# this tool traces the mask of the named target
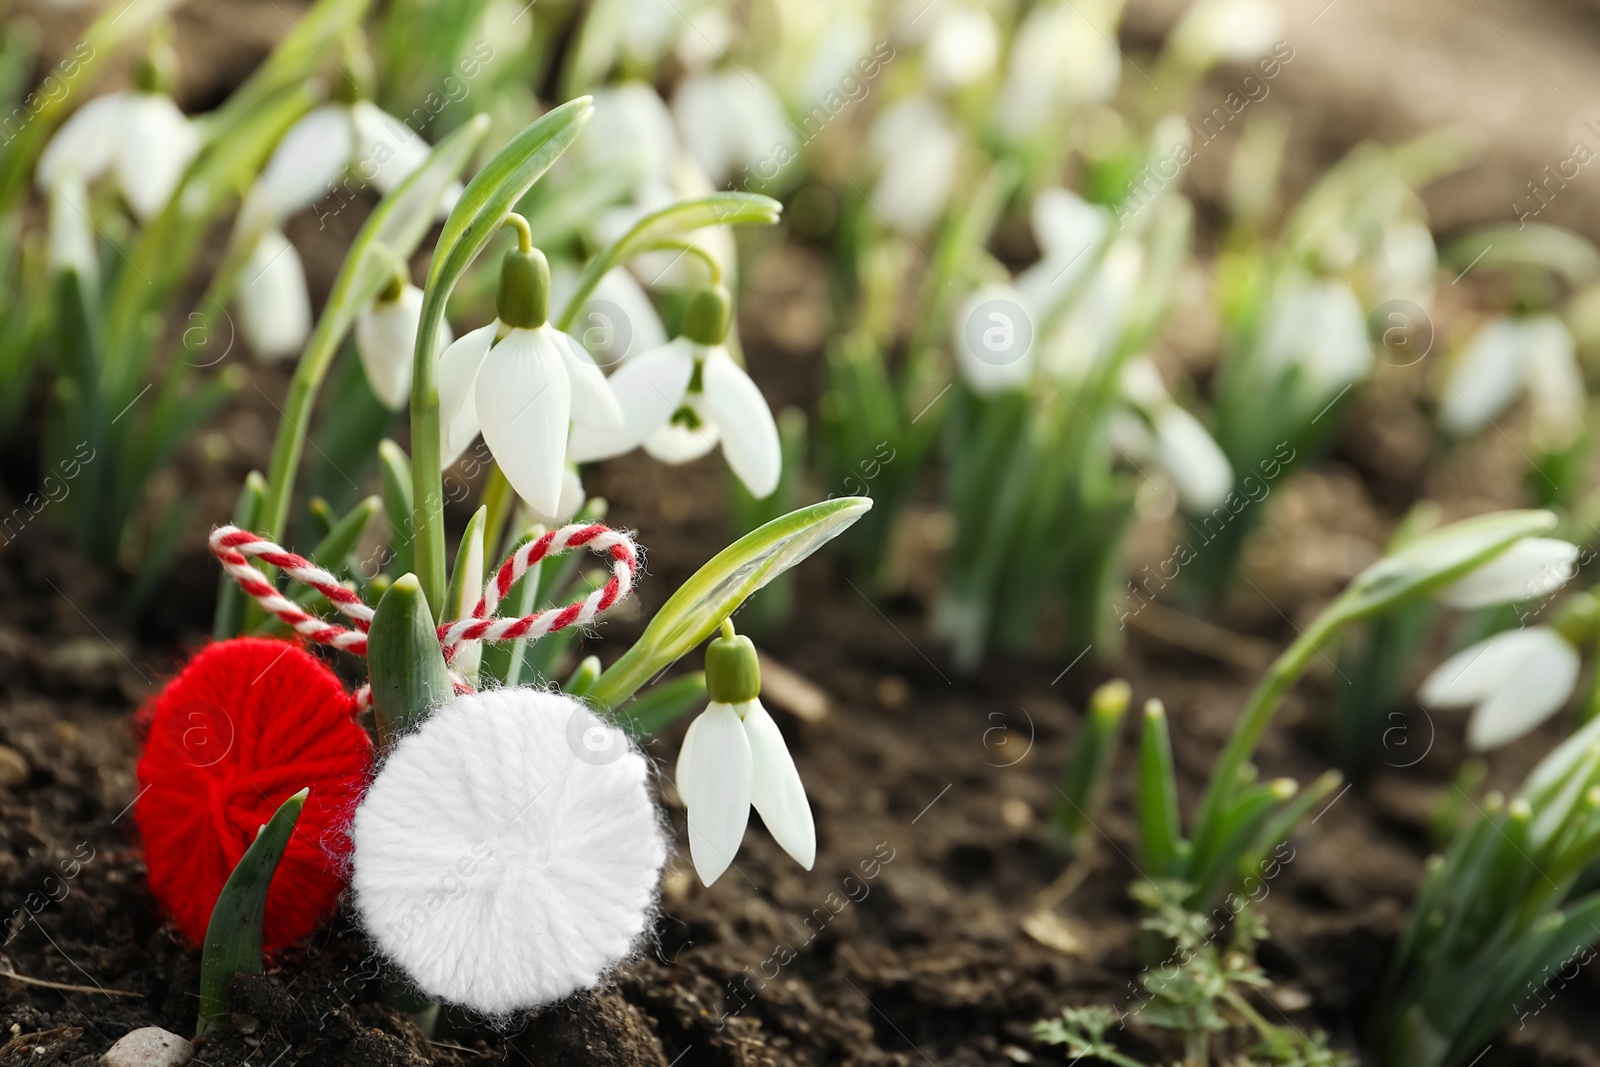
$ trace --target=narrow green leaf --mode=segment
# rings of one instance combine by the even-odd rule
[[[383,504],[389,523],[393,573],[405,573],[413,570],[413,548],[415,532],[415,509],[412,495],[413,483],[410,461],[398,444],[387,439],[380,443],[378,450],[382,483]]]
[[[228,987],[234,974],[262,974],[262,942],[265,905],[273,875],[291,837],[310,790],[306,787],[284,801],[247,849],[226,882],[214,906],[207,930],[201,961],[199,1014],[196,1026],[196,1037],[204,1037],[220,1031],[229,1021]]]
[[[569,696],[582,699],[601,674],[601,665],[597,656],[591,655],[582,659],[560,688]]]
[[[808,506],[758,528],[716,555],[670,597],[653,618],[638,641],[603,674],[589,694],[592,704],[602,709],[615,708],[651,678],[706,639],[750,595],[842,533],[872,507],[872,501],[865,497],[843,497]]]
[[[487,507],[480,506],[463,532],[446,600],[446,619],[453,620],[469,617],[482,596],[485,584],[484,572]],[[462,642],[457,649],[454,661],[455,670],[470,684],[476,685],[482,658],[483,642]]]
[[[386,749],[396,740],[453,697],[453,688],[439,645],[433,618],[415,575],[407,573],[393,582],[376,608],[368,638],[368,659],[374,714],[380,748]]]
[[[487,116],[478,115],[441,141],[418,169],[377,204],[350,246],[293,377],[274,445],[263,524],[268,535],[281,538],[286,523],[297,471],[317,391],[362,306],[372,300],[398,269],[403,269],[431,225],[444,192],[467,163],[488,126]],[[431,330],[436,333],[440,319],[435,316]],[[432,449],[438,448],[436,427]]]
[[[219,579],[219,590],[213,628],[213,638],[220,641],[237,636],[244,630],[246,599],[234,579],[224,572]],[[233,525],[245,530],[254,530],[259,519],[265,494],[265,480],[258,471],[252,470],[247,474],[232,516]]]
[[[1152,698],[1145,706],[1140,745],[1137,802],[1143,867],[1152,879],[1175,878],[1180,876],[1179,862],[1182,845],[1181,829],[1170,735],[1163,704]]]
[[[771,224],[776,222],[782,210],[781,204],[771,198],[754,193],[726,192],[675,203],[645,216],[627,234],[587,264],[557,323],[558,329],[567,329],[601,280],[610,270],[629,261],[640,254],[658,248],[661,244],[710,225]]]
[[[1080,737],[1062,777],[1056,821],[1074,850],[1080,850],[1087,834],[1091,832],[1114,756],[1121,724],[1131,698],[1131,689],[1126,681],[1117,679],[1099,686],[1093,693]]]
[[[416,566],[426,594],[443,604],[446,586],[438,390],[434,378],[439,328],[455,285],[505,221],[506,215],[574,140],[594,110],[588,97],[578,98],[553,109],[525,128],[474,176],[445,221],[431,261],[421,309],[413,367],[411,406],[412,446],[415,460],[413,498],[424,509],[416,526]]]

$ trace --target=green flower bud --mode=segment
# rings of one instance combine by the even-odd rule
[[[681,334],[693,342],[709,346],[722,344],[726,337],[731,317],[731,295],[725,286],[717,284],[699,290],[691,298],[684,313]]]
[[[748,637],[735,634],[731,620],[723,620],[721,636],[713,640],[707,648],[705,664],[705,683],[710,701],[735,705],[758,699],[760,692],[760,668],[756,649]]]
[[[550,280],[549,266],[543,253],[536,248],[526,252],[515,250],[508,252],[503,259],[497,298],[497,314],[502,323],[513,328],[534,328],[544,325],[548,319]]]

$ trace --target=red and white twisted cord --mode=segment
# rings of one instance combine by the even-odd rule
[[[443,624],[437,630],[447,663],[463,641],[479,640],[492,642],[523,638],[534,640],[572,625],[587,626],[599,614],[630,594],[637,569],[637,551],[634,542],[626,535],[600,524],[572,524],[549,532],[519,547],[500,567],[488,583],[470,618]],[[581,546],[611,558],[611,575],[605,584],[575,603],[518,618],[496,618],[491,614],[527,570],[544,559]]]
[[[436,631],[448,664],[463,641],[533,640],[574,625],[585,626],[631,592],[637,569],[637,547],[629,536],[600,524],[571,524],[547,533],[521,546],[499,566],[469,618],[441,624]],[[306,639],[365,656],[373,609],[328,571],[258,535],[231,525],[214,529],[209,544],[225,570],[250,597]],[[610,557],[612,574],[605,585],[572,604],[517,618],[493,618],[492,612],[529,568],[547,558],[581,546]],[[354,622],[355,630],[339,626],[310,613],[284,595],[249,562],[253,556],[318,591]]]
[[[277,617],[306,639],[362,655],[366,654],[368,632],[374,611],[362,601],[358,594],[341,583],[333,574],[257,535],[230,525],[215,529],[210,538],[210,547],[228,574],[267,611]],[[355,623],[355,630],[334,625],[308,612],[285,596],[250,563],[249,557],[254,557],[278,568],[294,579],[317,590]]]

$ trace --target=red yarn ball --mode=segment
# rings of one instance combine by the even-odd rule
[[[270,887],[265,910],[264,947],[271,951],[307,936],[333,906],[347,879],[348,824],[364,789],[371,760],[370,740],[355,719],[355,704],[331,670],[299,646],[276,640],[238,638],[211,644],[198,653],[149,705],[147,741],[136,771],[140,788],[135,815],[144,841],[150,888],[187,939],[202,943],[214,904],[237,862],[282,802],[304,787],[311,791]]]

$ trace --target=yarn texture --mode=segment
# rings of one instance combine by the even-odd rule
[[[140,790],[134,812],[144,842],[150,888],[186,939],[202,943],[214,904],[235,865],[282,801],[306,786],[311,792],[272,882],[266,905],[263,943],[269,952],[307,936],[334,905],[342,888],[348,850],[347,825],[365,783],[371,759],[370,739],[354,719],[355,704],[331,670],[300,647],[277,640],[237,638],[205,646],[145,709],[148,732],[137,772]]]
[[[394,746],[357,811],[353,826],[355,902],[365,927],[377,944],[428,996],[496,1015],[546,1004],[599,983],[646,929],[666,855],[666,842],[648,790],[648,764],[622,733],[569,696],[527,688],[512,688],[458,696]]]

